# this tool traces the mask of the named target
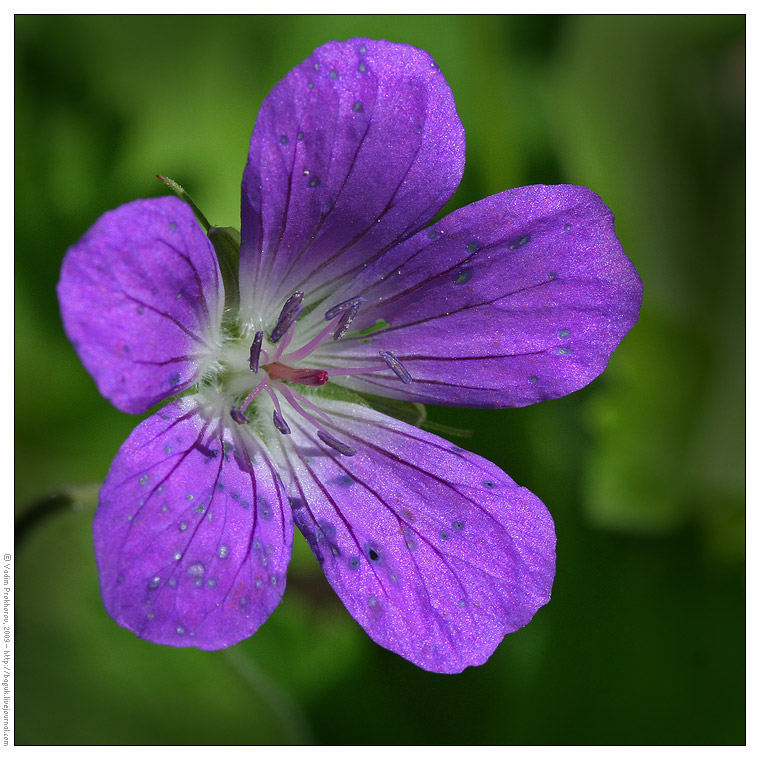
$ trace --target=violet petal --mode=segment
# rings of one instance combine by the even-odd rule
[[[188,388],[199,378],[217,343],[224,302],[223,288],[214,249],[187,205],[174,197],[134,201],[104,214],[66,255],[57,289],[65,330],[102,394],[123,411],[141,414],[162,399]]]
[[[637,319],[642,297],[642,283],[614,233],[614,216],[597,195],[585,188],[565,185],[524,187],[498,194],[453,213],[378,259],[333,297],[337,300],[350,294],[368,299],[352,326],[355,333],[320,348],[326,360],[337,366],[352,366],[377,355],[378,350],[392,351],[415,381],[406,386],[390,373],[334,377],[335,381],[361,391],[422,402],[463,406],[520,406],[568,394],[586,385],[605,369],[610,356]],[[380,320],[390,324],[366,336],[358,333]]]
[[[294,449],[287,454],[298,479],[291,494],[294,518],[318,559],[328,580],[350,612],[376,642],[425,669],[438,672],[454,672],[485,662],[505,635],[527,624],[538,609],[549,600],[555,566],[555,535],[551,516],[536,496],[518,485],[495,465],[436,436],[366,408],[346,402],[321,400],[320,404],[334,421],[338,436],[357,449],[356,456],[346,457],[321,444],[313,429],[296,419],[293,426]]]
[[[292,548],[292,515],[275,469],[250,434],[227,429],[220,438],[217,421],[209,423],[198,413],[196,403],[190,398],[174,402],[141,423],[122,446],[103,485],[94,524],[94,541],[102,594],[107,611],[120,625],[155,643],[212,650],[229,646],[252,635],[278,604],[285,588],[285,575]]]
[[[450,88],[428,53],[406,45],[359,38],[323,45],[285,77],[264,101],[255,125],[243,181],[242,204],[241,293],[264,293],[277,309],[290,293],[308,285],[307,301],[321,294],[314,289],[359,268],[372,256],[416,231],[438,212],[459,184],[464,166],[464,135]]]

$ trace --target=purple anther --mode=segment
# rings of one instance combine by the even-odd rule
[[[413,378],[405,367],[401,363],[393,353],[389,351],[380,351],[379,354],[388,366],[404,384],[410,384],[413,382]]]
[[[319,429],[317,432],[318,437],[326,444],[346,456],[352,456],[356,454],[356,450],[350,446],[340,441],[327,432]]]
[[[362,303],[366,302],[365,297],[359,296],[340,303],[325,312],[325,319],[329,321],[342,313],[342,316],[333,335],[333,340],[338,340],[345,334],[349,326],[356,316]]]
[[[273,413],[273,421],[275,426],[281,433],[286,435],[291,433],[289,426],[279,412],[275,410]]]
[[[333,335],[333,340],[338,340],[345,334],[349,326],[356,316],[360,307],[359,303],[357,302],[350,308],[344,312]]]
[[[259,363],[263,338],[263,331],[256,331],[250,350],[249,366],[253,373],[257,373],[259,368]]]
[[[239,409],[233,406],[230,411],[230,415],[234,421],[238,424],[246,424],[249,422],[249,418]]]
[[[360,304],[366,302],[366,298],[359,296],[340,303],[334,306],[325,312],[325,320],[328,321],[334,318],[342,312],[349,310],[358,311]]]
[[[301,291],[296,291],[288,298],[283,307],[279,316],[277,323],[270,336],[271,343],[276,343],[280,340],[300,314],[301,310],[301,304],[305,294]]]

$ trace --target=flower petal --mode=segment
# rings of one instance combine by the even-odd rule
[[[376,642],[425,669],[440,672],[454,672],[485,662],[505,635],[527,624],[539,608],[549,600],[555,561],[555,537],[551,516],[536,496],[516,484],[495,465],[444,440],[356,404],[320,399],[319,404],[335,422],[330,431],[358,452],[353,456],[343,456],[327,445],[296,414],[288,418],[295,446],[286,453],[296,482],[291,491],[294,519],[318,558],[329,581],[350,612]]]
[[[107,611],[117,622],[143,638],[160,644],[215,649],[226,647],[250,636],[265,621],[282,597],[292,542],[292,518],[280,480],[260,446],[251,438],[244,443],[236,430],[220,432],[218,424],[205,421],[192,398],[174,402],[141,423],[119,450],[100,494],[100,504],[94,520],[94,541],[102,594]]]
[[[214,249],[187,205],[175,197],[133,201],[103,215],[87,233],[66,253],[57,289],[65,330],[102,394],[124,412],[141,413],[168,396],[189,387],[199,378],[217,343],[224,302],[223,288]]]
[[[418,230],[438,212],[459,184],[464,166],[464,135],[450,88],[429,54],[408,45],[359,38],[323,45],[285,77],[264,101],[256,122],[243,181],[242,212],[241,293],[251,293],[251,302],[266,298],[270,309],[279,309],[287,296],[309,284],[309,302],[329,292],[314,287],[332,282],[361,267],[371,256]]]
[[[336,381],[361,391],[422,402],[464,406],[520,406],[565,395],[586,385],[603,371],[613,351],[638,319],[643,285],[615,235],[613,214],[595,193],[577,186],[531,186],[501,193],[455,212],[388,253],[331,298],[330,302],[363,295],[368,302],[352,325],[355,333],[321,348],[322,362],[334,366],[356,366],[362,359],[377,362],[378,351],[392,351],[413,378],[412,384],[404,385],[393,373],[336,377]],[[388,327],[363,335],[359,331],[388,323]]]

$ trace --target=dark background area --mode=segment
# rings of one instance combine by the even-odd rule
[[[20,744],[739,744],[744,742],[744,295],[745,289],[744,18],[740,16],[476,16],[19,17],[15,21],[15,328],[16,510],[25,527],[16,547],[16,742]],[[137,420],[114,410],[99,394],[62,332],[55,292],[62,256],[102,212],[135,198],[165,194],[156,172],[181,181],[213,224],[238,226],[240,181],[257,109],[271,87],[317,46],[356,35],[410,43],[431,52],[451,85],[467,135],[467,169],[448,211],[515,185],[566,182],[590,186],[614,209],[620,238],[645,283],[642,317],[599,380],[569,397],[522,409],[495,412],[428,408],[432,421],[476,431],[463,445],[490,459],[542,498],[554,515],[558,537],[558,568],[552,601],[529,626],[506,638],[487,664],[453,677],[427,673],[372,643],[335,598],[303,540],[297,542],[284,601],[254,637],[225,652],[179,651],[142,642],[109,620],[100,602],[89,529],[99,481]]]

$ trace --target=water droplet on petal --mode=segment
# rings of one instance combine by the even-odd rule
[[[454,285],[461,285],[469,282],[473,274],[473,270],[470,268],[463,268],[456,273],[454,277]]]
[[[161,580],[160,576],[154,576],[150,581],[148,585],[148,589],[152,590],[157,589],[160,584]]]
[[[229,547],[226,545],[221,545],[219,548],[218,553],[218,557],[221,559],[225,559],[229,554]]]
[[[561,347],[556,350],[556,354],[561,355],[568,355],[572,354],[572,349],[568,347]]]
[[[192,564],[187,568],[187,572],[189,576],[194,577],[202,577],[205,571],[205,567],[202,563],[198,562]]]
[[[510,250],[518,249],[522,247],[527,244],[531,240],[530,235],[526,234],[523,234],[512,241],[508,246]]]

